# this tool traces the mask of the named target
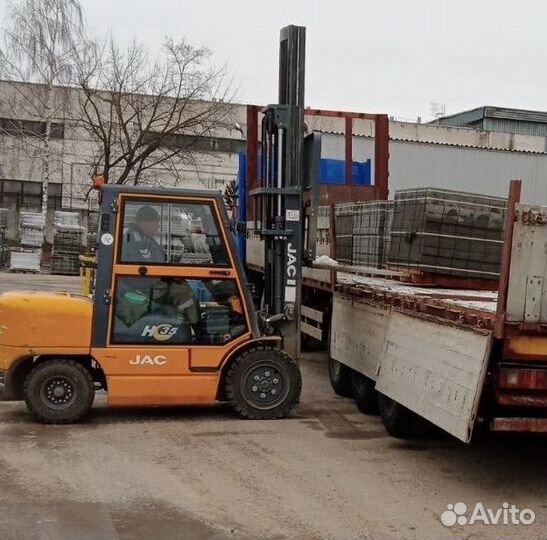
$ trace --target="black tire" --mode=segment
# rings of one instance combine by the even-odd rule
[[[235,411],[244,418],[251,419],[277,419],[285,417],[299,400],[302,386],[302,379],[299,367],[293,359],[280,349],[266,346],[252,348],[242,353],[230,364],[225,380],[225,392],[228,400]]]
[[[329,378],[332,388],[337,395],[344,397],[352,397],[353,395],[351,376],[352,372],[351,368],[348,367],[329,356],[327,361]]]
[[[362,374],[355,371],[353,371],[351,375],[351,380],[354,399],[358,408],[363,414],[375,415],[379,414],[378,394],[376,390],[374,381]]]
[[[82,365],[76,361],[65,359],[45,361],[37,365],[27,376],[24,383],[24,397],[28,410],[42,422],[50,424],[64,424],[77,422],[88,413],[93,403],[95,391],[93,379],[89,371]]]
[[[407,408],[383,394],[379,393],[378,396],[379,410],[384,425],[388,433],[395,438],[406,439],[414,439],[423,436],[426,431],[426,421]]]

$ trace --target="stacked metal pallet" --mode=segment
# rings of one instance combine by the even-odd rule
[[[422,188],[397,191],[394,200],[389,261],[390,265],[402,266],[420,271],[468,278],[497,279],[500,271],[501,254],[503,245],[503,232],[507,200],[505,199],[449,190]]]
[[[45,215],[42,213],[22,211],[21,210],[19,220],[19,240],[21,245],[32,247],[42,247],[44,242],[45,228]]]
[[[74,275],[78,275],[80,263],[79,258],[82,248],[83,232],[83,228],[80,224],[80,217],[78,213],[74,212],[56,211],[54,217],[54,230],[51,269],[51,274]]]
[[[9,272],[35,273],[40,272],[41,256],[41,250],[34,250],[22,248],[14,248],[10,250],[10,255]]]
[[[10,272],[25,272],[38,273],[40,269],[42,254],[41,248],[44,242],[45,230],[45,215],[41,213],[24,211],[21,211],[19,215],[19,242],[22,247],[10,249],[10,259],[9,268]]]
[[[353,223],[356,204],[352,203],[336,204],[335,211],[336,257],[338,262],[346,264],[353,264]]]
[[[193,239],[195,235],[191,231],[196,230],[197,224],[194,224],[191,216],[182,210],[179,211],[175,210],[172,213],[170,222],[168,222],[168,215],[164,215],[162,224],[163,230],[170,233],[162,238],[162,244],[167,244],[167,254],[171,261],[184,262],[188,264],[198,264],[202,263],[206,264],[211,262],[210,252],[208,254],[199,254],[194,245]]]
[[[8,226],[8,218],[10,210],[6,208],[0,208],[0,228],[5,230]]]
[[[354,205],[354,209],[353,229],[352,233],[353,239],[352,264],[379,268],[385,265],[387,258],[387,253],[389,249],[391,209],[392,205],[392,201],[378,201],[374,202],[365,202]]]
[[[335,211],[336,245],[336,259],[339,263],[363,266],[382,267],[386,261],[390,237],[389,232],[391,214],[390,210],[392,203],[387,201],[377,201],[373,202],[364,202],[336,205]]]
[[[5,265],[7,258],[7,246],[6,233],[8,225],[8,221],[9,209],[4,208],[0,208],[0,267]]]
[[[88,253],[92,253],[96,251],[98,243],[99,216],[99,212],[90,212],[88,215],[87,226],[86,249]]]

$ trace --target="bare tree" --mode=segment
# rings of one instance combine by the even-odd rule
[[[104,43],[88,48],[85,60],[80,63],[79,84],[81,89],[80,122],[97,142],[95,169],[106,181],[120,184],[131,182],[135,184],[145,179],[150,171],[166,170],[177,179],[189,164],[195,167],[196,155],[208,150],[214,151],[214,141],[207,137],[232,127],[230,86],[226,79],[224,69],[214,69],[210,64],[210,51],[202,47],[195,47],[184,41],[176,42],[170,39],[165,40],[160,57],[152,61],[143,45],[134,41],[123,51],[111,38]]]
[[[12,82],[13,102],[12,108],[31,120],[16,118],[0,126],[0,133],[15,137],[28,147],[28,154],[38,158],[42,167],[42,213],[47,214],[48,189],[53,151],[51,145],[52,137],[59,135],[56,130],[62,130],[63,124],[57,120],[64,117],[69,89],[57,88],[67,84],[72,80],[75,62],[84,41],[84,25],[81,5],[78,0],[22,0],[18,5],[10,4],[3,34],[3,42],[0,46],[0,77]],[[33,85],[19,84],[20,82],[36,84]]]

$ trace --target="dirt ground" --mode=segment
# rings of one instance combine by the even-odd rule
[[[547,457],[545,437],[482,435],[469,447],[439,433],[421,441],[407,442],[388,437],[379,418],[360,414],[351,400],[336,397],[329,387],[323,354],[308,355],[302,363],[304,386],[302,401],[289,420],[256,422],[240,420],[225,406],[208,409],[106,409],[104,395],[99,395],[89,421],[73,426],[45,426],[31,421],[23,404],[0,402],[0,540],[71,540],[288,539],[452,539],[547,538]],[[534,525],[456,525],[450,528],[441,525],[440,517],[450,503],[465,502],[470,509],[479,501],[489,508],[501,508],[504,502],[535,511]],[[78,288],[78,279],[0,274],[0,291],[16,288]]]

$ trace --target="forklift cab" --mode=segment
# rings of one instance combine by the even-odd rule
[[[106,185],[101,189],[101,210],[97,269],[91,333],[91,353],[106,375],[109,405],[159,405],[210,404],[227,399],[244,417],[265,418],[284,416],[297,400],[300,393],[300,375],[297,364],[279,348],[280,338],[261,336],[252,302],[228,227],[228,219],[220,193]]]
[[[244,285],[243,272],[227,230],[227,218],[220,195],[203,192],[105,186],[102,190],[101,213],[92,341],[94,347],[149,345],[160,345],[164,347],[196,346],[212,348],[219,353],[233,342],[258,337],[258,328],[250,297]],[[211,350],[211,365],[220,363],[221,358],[214,359]]]

